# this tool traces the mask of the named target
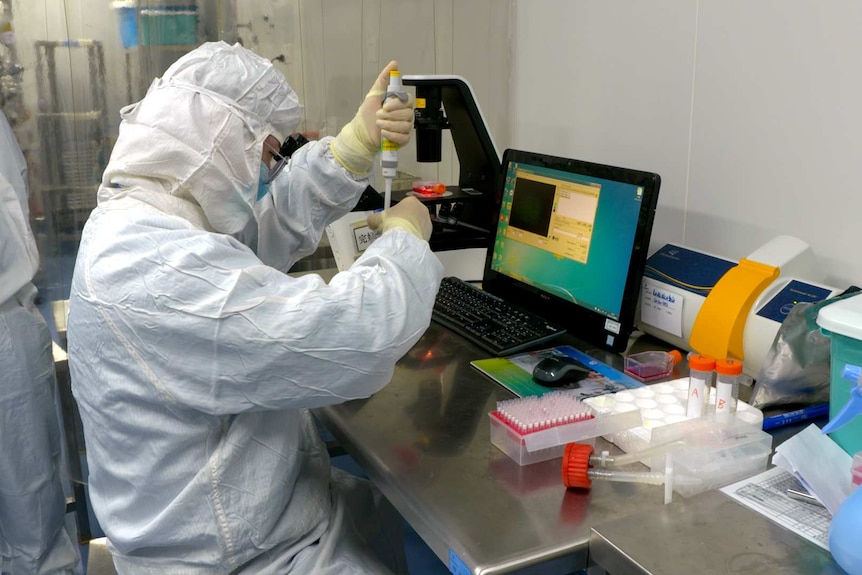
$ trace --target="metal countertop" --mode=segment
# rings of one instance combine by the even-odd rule
[[[541,574],[567,573],[587,568],[590,527],[642,511],[657,512],[663,505],[663,486],[595,481],[590,491],[565,490],[561,480],[561,458],[522,467],[491,444],[487,413],[495,409],[496,401],[513,397],[509,391],[471,367],[469,362],[488,354],[434,322],[423,337],[398,364],[391,383],[372,397],[318,410],[317,414],[434,552],[453,572],[483,574],[516,572],[541,563]],[[581,347],[601,361],[620,364],[620,356]],[[596,446],[618,453],[619,449],[599,439]]]
[[[768,575],[779,573],[783,575],[844,575],[827,551],[737,503],[722,492],[710,491],[623,519],[602,523],[593,528],[590,543],[591,560],[612,574],[640,575],[706,575],[731,574]]]

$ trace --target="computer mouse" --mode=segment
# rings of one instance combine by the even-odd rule
[[[571,357],[559,355],[553,355],[543,359],[535,366],[532,374],[535,382],[543,386],[550,387],[558,387],[567,386],[577,382],[587,377],[591,370],[585,366],[579,361]]]

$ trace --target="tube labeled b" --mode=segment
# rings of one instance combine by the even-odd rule
[[[717,415],[728,415],[736,412],[738,394],[739,376],[742,374],[743,368],[742,362],[732,359],[722,359],[715,362],[716,380],[716,389],[715,410]]]

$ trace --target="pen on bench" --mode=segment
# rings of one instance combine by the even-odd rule
[[[799,490],[788,488],[786,491],[788,497],[814,505],[824,507],[822,503],[815,497],[809,493]]]
[[[762,429],[765,431],[799,422],[817,418],[828,414],[829,410],[829,403],[824,403],[810,406],[805,408],[777,415],[764,418]]]

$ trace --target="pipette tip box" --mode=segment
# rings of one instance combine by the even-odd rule
[[[489,414],[491,442],[521,466],[556,458],[562,457],[566,443],[583,442],[600,436],[614,433],[642,425],[641,413],[636,410],[611,414],[598,413],[583,404],[579,411],[567,422],[562,422],[559,417],[544,418],[540,415],[532,418],[526,426],[513,423],[504,410],[500,411],[498,403],[498,410]],[[529,401],[542,401],[536,398],[522,398],[510,402]]]

